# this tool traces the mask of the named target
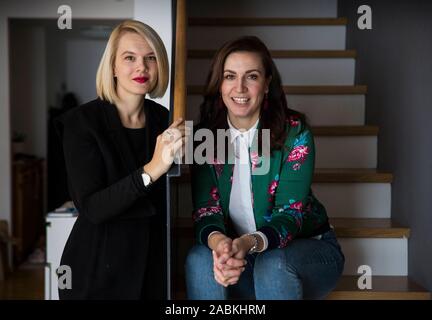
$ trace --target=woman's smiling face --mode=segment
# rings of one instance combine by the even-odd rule
[[[268,90],[270,79],[266,79],[264,67],[260,57],[257,53],[251,52],[234,52],[228,55],[225,61],[223,73],[223,79],[221,87],[221,95],[224,103],[228,110],[228,114],[231,122],[235,122],[244,124],[246,123],[252,125],[258,120],[263,99]]]

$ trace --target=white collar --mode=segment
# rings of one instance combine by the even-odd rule
[[[258,118],[256,122],[251,128],[246,131],[241,131],[234,127],[230,121],[228,115],[227,117],[227,121],[229,126],[231,138],[231,144],[235,141],[238,136],[242,135],[246,137],[250,148],[251,145],[253,140],[253,138],[255,133],[260,119]]]

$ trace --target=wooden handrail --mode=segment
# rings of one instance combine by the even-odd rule
[[[186,61],[187,57],[186,34],[187,21],[186,4],[186,0],[177,0],[176,15],[176,37],[175,60],[175,65],[174,90],[173,121],[181,117],[181,118],[185,119],[186,113],[187,88],[186,83]]]

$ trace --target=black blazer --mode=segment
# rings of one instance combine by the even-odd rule
[[[141,175],[141,169],[145,163],[140,163],[133,153],[115,105],[96,99],[64,114],[56,123],[57,130],[62,138],[70,195],[79,213],[78,217],[64,249],[60,265],[70,265],[72,273],[72,289],[59,290],[60,299],[119,299],[164,298],[166,285],[165,280],[165,207],[166,203],[165,180],[163,176],[148,188],[144,186]],[[150,100],[145,100],[146,124],[150,158],[154,150],[157,135],[168,127],[168,111],[162,106]]]

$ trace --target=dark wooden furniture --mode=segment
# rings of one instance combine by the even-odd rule
[[[13,169],[12,180],[13,188],[12,192],[13,202],[12,227],[12,235],[17,241],[13,251],[13,258],[14,266],[18,265],[24,261],[34,248],[39,238],[43,233],[44,227],[44,172],[45,162],[43,159],[31,158],[23,158],[25,157],[13,161]]]

